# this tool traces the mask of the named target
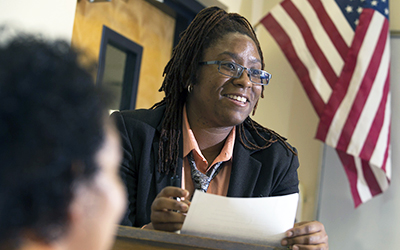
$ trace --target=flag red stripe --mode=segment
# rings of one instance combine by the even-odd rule
[[[363,159],[370,159],[375,149],[375,146],[378,140],[383,125],[385,114],[386,105],[388,98],[390,82],[389,80],[390,78],[390,72],[389,70],[386,80],[385,85],[383,91],[383,95],[375,117],[365,142],[359,156]],[[391,141],[389,140],[388,144]]]
[[[338,77],[331,66],[326,57],[319,46],[314,37],[311,30],[303,16],[294,4],[290,1],[286,1],[281,5],[286,11],[287,13],[292,19],[296,24],[300,31],[305,41],[307,47],[314,60],[323,74],[329,85],[333,87],[337,81]]]
[[[362,168],[364,176],[364,178],[367,184],[372,196],[382,193],[382,191],[371,168],[373,167],[369,165],[367,161],[363,160],[362,161]]]
[[[370,23],[374,12],[370,9],[366,9],[360,16],[360,21],[363,17],[363,25],[360,24],[357,28],[348,57],[347,58],[340,77],[333,90],[331,97],[328,102],[322,116],[320,118],[320,122],[318,127],[317,132],[316,138],[325,141],[333,119],[341,103],[345,96],[347,91],[355,69],[357,62],[357,55],[358,55],[363,42]]]
[[[336,150],[344,168],[347,177],[349,181],[350,186],[350,190],[352,195],[355,206],[356,207],[358,207],[362,202],[361,198],[358,191],[357,186],[358,177],[357,170],[355,164],[354,157],[351,156],[342,151],[338,150]]]
[[[314,9],[320,21],[322,26],[323,26],[327,33],[327,34],[339,53],[344,61],[348,52],[349,48],[342,36],[338,30],[330,17],[326,11],[320,0],[309,0],[309,1],[311,5]]]
[[[261,22],[275,39],[283,52],[290,63],[293,69],[301,81],[304,88],[314,108],[318,115],[321,114],[325,104],[318,92],[315,88],[309,76],[308,70],[298,57],[296,52],[290,39],[286,33],[272,15],[268,14]]]
[[[351,140],[354,131],[358,122],[375,80],[382,58],[386,43],[388,31],[388,25],[384,25],[384,27],[381,31],[378,42],[365,74],[364,75],[362,82],[355,98],[351,109],[348,115],[346,122],[344,126],[336,148],[346,152]]]

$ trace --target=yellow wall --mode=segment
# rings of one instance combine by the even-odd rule
[[[136,108],[148,108],[163,98],[164,94],[158,92],[163,79],[162,74],[164,67],[170,58],[172,49],[175,20],[150,4],[143,0],[114,0],[111,2],[90,3],[85,0],[80,0],[77,5],[72,40],[73,45],[83,48],[94,61],[98,60],[102,28],[105,25],[110,28],[137,43],[143,47],[143,51],[141,68],[137,99]]]
[[[389,0],[389,6],[390,12],[389,10],[390,26],[390,30],[393,32],[400,32],[400,15],[398,15],[398,13],[400,9],[400,1],[398,0]]]

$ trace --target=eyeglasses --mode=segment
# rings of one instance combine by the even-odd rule
[[[271,78],[271,74],[267,72],[262,70],[254,69],[247,68],[239,64],[233,62],[227,61],[207,61],[203,62],[199,62],[199,65],[205,65],[218,64],[218,71],[223,75],[235,78],[240,78],[245,68],[247,70],[249,79],[253,83],[266,86]]]

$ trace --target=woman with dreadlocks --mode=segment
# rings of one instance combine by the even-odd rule
[[[299,165],[296,150],[287,143],[279,134],[258,124],[249,117],[250,113],[255,112],[259,98],[263,96],[264,86],[268,84],[271,75],[264,71],[263,55],[255,33],[249,22],[238,14],[228,13],[216,7],[211,7],[200,12],[182,35],[164,71],[164,80],[160,90],[165,92],[165,98],[148,110],[141,110],[117,112],[112,115],[116,122],[121,134],[124,151],[121,173],[127,187],[129,206],[122,224],[159,230],[172,231],[180,229],[190,205],[189,201],[195,189],[200,189],[209,193],[234,197],[255,197],[284,195],[298,192],[298,182],[297,169]],[[328,249],[327,238],[323,225],[317,221],[298,224],[287,232],[287,237],[282,241],[283,245],[293,246],[293,249]],[[171,187],[171,176],[181,181]],[[182,201],[171,199],[171,197],[181,197]]]

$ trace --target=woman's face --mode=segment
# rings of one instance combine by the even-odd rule
[[[70,230],[73,235],[72,239],[74,245],[69,249],[102,250],[111,249],[114,239],[118,223],[119,223],[126,208],[126,192],[123,184],[120,178],[119,171],[121,156],[120,142],[119,137],[115,129],[111,124],[107,124],[105,131],[105,140],[101,148],[97,153],[96,158],[99,168],[93,179],[78,187],[76,192],[75,197],[71,210],[72,217],[76,215],[75,223],[71,223],[73,228]]]
[[[193,86],[192,92],[188,95],[187,102],[188,115],[191,123],[196,122],[200,122],[203,126],[214,127],[221,127],[234,126],[243,122],[251,113],[259,98],[262,90],[262,86],[251,82],[245,69],[240,78],[234,78],[223,75],[218,72],[218,64],[213,65],[199,65],[197,81]],[[220,39],[213,43],[209,48],[205,49],[203,57],[203,61],[227,61],[234,62],[248,68],[261,69],[261,60],[256,45],[250,37],[239,33],[228,33]]]

